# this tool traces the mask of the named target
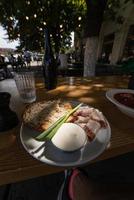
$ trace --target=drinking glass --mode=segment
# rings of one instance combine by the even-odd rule
[[[15,76],[14,77],[18,91],[20,95],[20,97],[22,101],[22,102],[27,103],[31,103],[35,101],[36,99],[36,95],[35,82],[34,73],[32,72],[23,72],[21,73],[15,73]]]

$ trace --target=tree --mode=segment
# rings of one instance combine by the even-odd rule
[[[44,29],[47,25],[49,27],[54,51],[58,53],[60,49],[65,47],[70,46],[70,32],[75,31],[79,36],[84,28],[84,23],[86,22],[85,32],[85,36],[87,39],[85,52],[84,67],[84,76],[94,76],[95,72],[96,54],[97,53],[98,39],[99,34],[101,25],[103,20],[103,13],[105,18],[110,18],[113,20],[117,20],[120,24],[123,20],[122,16],[117,15],[117,11],[120,7],[121,0],[48,0],[5,0],[0,0],[0,21],[3,26],[7,31],[9,39],[14,40],[18,38],[20,39],[20,44],[19,48],[21,49],[25,48],[30,50],[41,51],[44,47]],[[130,1],[134,2],[134,0],[124,0],[124,4]],[[87,21],[85,18],[85,13],[87,13]]]
[[[97,57],[98,38],[103,20],[108,19],[116,20],[119,23],[123,23],[123,17],[117,14],[122,2],[121,0],[85,0],[87,7],[87,12],[86,29],[85,27],[86,33],[85,35],[86,39],[86,44],[84,58],[84,76],[86,77],[91,76],[95,76],[95,68]],[[128,3],[130,1],[134,3],[134,1],[132,0],[124,0],[124,4]],[[103,19],[103,15],[104,13],[104,17]]]
[[[81,16],[81,24],[84,20],[85,12],[84,6],[85,8],[84,0],[44,0],[6,0],[1,0],[0,5],[0,21],[2,25],[7,31],[9,40],[14,40],[18,38],[20,39],[20,49],[27,48],[25,49],[40,51],[44,46],[44,29],[47,25],[51,34],[52,42],[55,52],[58,52],[61,47],[69,46],[71,38],[70,34],[73,30],[78,31],[83,27],[78,27],[79,23],[79,16]]]
[[[103,19],[103,15],[107,0],[84,0],[86,1],[87,9],[87,22],[85,30],[86,42],[85,52],[84,59],[84,77],[93,76],[95,75],[95,67],[96,63],[97,53],[98,38],[101,26]]]

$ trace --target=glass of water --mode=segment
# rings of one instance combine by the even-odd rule
[[[20,97],[22,101],[22,102],[27,103],[31,103],[35,101],[36,99],[36,95],[35,82],[34,73],[32,72],[22,72],[20,73],[15,73],[15,76],[14,77],[18,91],[20,95]]]

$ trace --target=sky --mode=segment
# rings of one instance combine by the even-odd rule
[[[0,26],[0,48],[11,48],[16,49],[16,45],[17,47],[19,43],[19,41],[9,42],[9,40],[5,38],[7,38],[6,31],[2,28],[4,27]]]

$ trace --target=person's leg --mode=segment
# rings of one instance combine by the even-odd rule
[[[77,175],[72,182],[73,183],[69,186],[71,187],[70,189],[71,191],[69,196],[70,196],[72,200],[87,200],[91,199],[93,191],[94,186],[93,185],[89,180],[88,177],[87,177],[81,173],[77,174]]]
[[[64,187],[65,194],[67,193],[71,200],[85,200],[89,199],[94,200],[111,200],[115,199],[120,200],[133,200],[134,198],[134,175],[133,171],[134,167],[133,161],[132,163],[134,153],[130,153],[123,156],[120,156],[116,158],[100,162],[98,162],[89,165],[79,170],[80,173],[76,173],[74,177],[72,172],[69,176],[68,180],[66,179],[68,184]],[[83,171],[85,172],[86,170],[86,177]],[[60,200],[62,199],[63,200],[65,198],[61,198]],[[71,171],[76,171],[77,170],[73,170]]]

